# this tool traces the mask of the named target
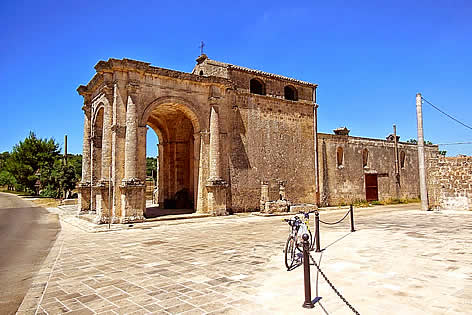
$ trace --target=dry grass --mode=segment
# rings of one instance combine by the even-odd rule
[[[35,198],[30,200],[31,201],[35,204],[41,207],[50,207],[52,208],[57,207],[60,205],[61,201],[60,199],[48,198]]]

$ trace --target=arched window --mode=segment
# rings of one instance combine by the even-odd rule
[[[343,149],[342,147],[338,147],[337,150],[337,166],[339,167],[343,166]]]
[[[404,168],[405,166],[405,161],[406,155],[404,151],[401,151],[400,156],[400,164],[401,168]]]
[[[204,74],[203,70],[200,70],[199,75],[202,76]]]
[[[297,91],[293,86],[289,86],[289,85],[284,87],[284,98],[288,100],[297,101],[298,99]]]
[[[251,79],[250,82],[250,92],[254,94],[264,95],[266,94],[265,87],[264,83],[261,80],[257,79]]]
[[[367,167],[368,161],[368,157],[369,153],[367,149],[364,149],[362,153],[363,165],[363,167]]]

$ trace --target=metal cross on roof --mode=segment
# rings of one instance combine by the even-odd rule
[[[201,52],[201,55],[203,55],[203,49],[205,45],[203,41],[201,41],[201,43],[199,47]]]

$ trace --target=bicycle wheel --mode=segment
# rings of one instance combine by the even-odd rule
[[[295,261],[296,257],[296,244],[295,240],[292,235],[290,235],[286,243],[284,253],[285,251],[285,264],[288,270],[292,267]]]

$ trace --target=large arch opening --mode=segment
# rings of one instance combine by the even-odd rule
[[[197,158],[200,150],[195,147],[194,135],[198,128],[198,124],[192,111],[186,106],[174,103],[158,104],[145,114],[144,121],[149,128],[146,142],[157,143],[157,149],[150,155],[146,153],[147,182],[146,189],[146,205],[145,217],[153,217],[171,214],[186,214],[195,212],[197,200],[198,172]],[[153,188],[149,189],[150,184]]]

